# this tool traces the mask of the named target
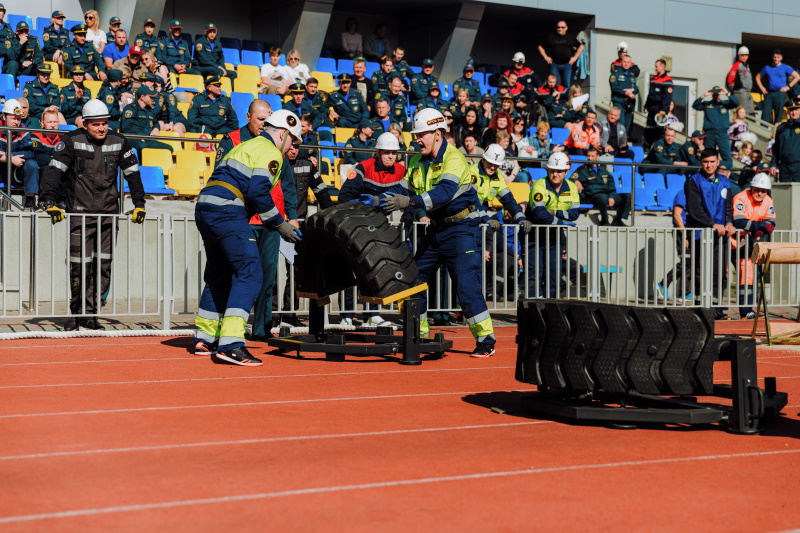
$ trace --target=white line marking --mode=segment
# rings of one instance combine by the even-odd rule
[[[427,369],[407,370],[395,370],[368,372],[352,372],[282,375],[253,376],[214,377],[208,378],[194,378],[159,380],[151,380],[120,382],[72,383],[32,385],[12,385],[0,386],[1,389],[35,388],[58,387],[84,386],[126,385],[189,382],[198,382],[224,380],[257,379],[290,378],[296,378],[357,375],[392,374],[401,373],[440,372],[482,370],[490,370],[501,369],[505,370],[514,368],[512,365],[502,367],[482,367],[460,368]]]
[[[364,437],[392,435],[400,434],[437,432],[476,429],[489,429],[507,427],[523,426],[554,423],[550,421],[528,421],[524,422],[446,427],[394,430],[354,433],[280,437],[226,441],[191,443],[105,449],[57,452],[0,457],[1,460],[37,459],[54,457],[112,453],[133,452],[161,450],[202,447],[273,443],[279,442]]]
[[[119,409],[42,413],[0,415],[0,419],[36,417],[116,413],[127,412],[140,412],[174,410],[253,406],[268,405],[310,403],[336,401],[352,401],[382,399],[407,398],[452,395],[483,394],[498,391],[463,391],[459,392],[425,393],[420,394],[386,395],[359,397],[350,397],[292,400],[284,400],[220,404],[160,407],[129,408]],[[533,392],[530,390],[518,390],[513,392]]]
[[[783,363],[776,362],[772,361],[763,361],[763,364],[767,364],[785,366],[796,367],[800,367],[800,365],[795,364]]]
[[[792,454],[799,453],[800,449],[713,455],[633,461],[624,461],[611,463],[548,467],[508,471],[478,473],[448,476],[386,481],[369,483],[311,488],[188,500],[141,504],[26,515],[12,516],[0,518],[0,524],[23,522],[51,519],[148,510],[268,499],[292,496],[297,496],[415,485],[540,474],[576,471],[690,462]]]
[[[151,345],[164,344],[160,342],[138,342],[136,343],[103,343],[91,344],[87,343],[83,344],[64,344],[56,343],[45,345],[6,346],[0,346],[0,349],[12,349],[16,350],[21,349],[46,348],[77,347],[82,347],[84,348],[98,346],[130,346]],[[191,343],[191,341],[187,341],[187,345]]]
[[[152,358],[117,360],[99,360],[77,361],[36,362],[18,363],[0,363],[0,366],[19,366],[42,365],[69,364],[109,363],[121,362],[160,361],[183,360],[200,360],[201,358],[194,356],[189,356],[185,357],[174,357]]]

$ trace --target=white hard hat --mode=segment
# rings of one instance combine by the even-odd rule
[[[400,148],[398,139],[395,135],[390,132],[383,132],[378,138],[376,144],[376,149],[381,150],[385,150],[398,151]]]
[[[299,142],[302,138],[302,133],[299,119],[296,114],[290,111],[281,109],[273,112],[266,121],[267,124],[275,128],[284,129],[288,130],[289,134]]]
[[[771,182],[770,178],[768,174],[763,172],[755,175],[752,179],[750,184],[751,188],[754,187],[769,190],[771,189]]]
[[[628,47],[629,49],[628,43],[624,41],[622,41],[618,43],[617,48],[618,51],[628,52]]]
[[[568,155],[562,152],[554,152],[548,159],[547,168],[553,170],[570,170],[570,164]]]
[[[98,99],[91,99],[82,107],[82,117],[87,120],[96,119],[107,119],[111,116],[106,105]]]
[[[516,52],[518,53],[515,53],[512,59],[515,62],[519,62],[524,63],[525,61],[525,57],[524,53],[520,52]]]
[[[741,46],[738,50],[737,54],[745,54],[749,55],[750,54],[749,49],[745,46]]]
[[[7,114],[22,115],[22,109],[20,103],[15,99],[9,99],[11,100],[6,100],[3,106],[3,111],[2,109],[3,114]]]
[[[413,126],[411,133],[414,134],[441,129],[447,130],[446,122],[442,113],[435,109],[431,108],[421,109],[414,117]]]
[[[490,144],[486,149],[483,155],[483,159],[487,161],[488,163],[496,165],[502,165],[504,160],[505,152],[503,148],[498,144]]]

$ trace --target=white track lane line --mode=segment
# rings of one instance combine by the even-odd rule
[[[173,379],[163,380],[150,380],[119,382],[64,383],[58,384],[26,385],[8,385],[0,386],[0,390],[7,389],[85,386],[127,385],[169,383],[218,381],[233,380],[253,380],[283,378],[297,378],[318,377],[387,374],[431,372],[451,372],[481,370],[495,370],[499,369],[506,370],[514,368],[513,366],[504,366],[500,367],[481,367],[459,368],[404,370],[395,370],[368,372],[352,372],[284,375],[248,376]]]
[[[181,360],[202,360],[203,358],[196,356],[188,356],[184,357],[174,357],[152,358],[131,359],[119,360],[96,360],[74,361],[37,362],[15,363],[0,363],[0,367],[7,366],[21,366],[44,365],[77,364],[107,363],[136,362],[168,361]]]
[[[215,504],[321,494],[419,485],[426,484],[464,481],[529,475],[632,467],[744,458],[774,456],[800,453],[800,449],[711,455],[632,461],[525,469],[509,471],[489,472],[437,477],[397,480],[348,485],[344,485],[227,496],[199,499],[140,504],[26,515],[10,516],[0,518],[0,524],[4,524],[107,514]]]
[[[47,453],[10,456],[0,456],[0,460],[40,459],[44,458],[101,454],[131,452],[137,452],[204,447],[258,444],[281,442],[346,438],[381,436],[403,434],[439,432],[450,431],[479,429],[488,429],[545,424],[554,423],[550,421],[528,421],[524,422],[463,426],[394,430],[353,433],[279,437],[226,441],[206,442],[165,445],[132,447]]]
[[[164,344],[161,342],[139,342],[133,343],[127,342],[129,343],[108,343],[86,344],[66,344],[56,343],[45,345],[19,346],[0,346],[0,350],[5,349],[11,349],[15,350],[24,349],[47,348],[76,347],[80,347],[109,346],[130,346],[153,345]],[[58,338],[53,340],[59,340]]]
[[[288,400],[277,400],[273,401],[218,404],[179,406],[132,408],[101,410],[22,414],[0,415],[0,419],[13,419],[33,417],[66,416],[73,415],[106,414],[129,412],[145,412],[175,410],[240,407],[267,405],[294,404],[345,401],[351,401],[408,398],[476,394],[485,394],[499,391],[485,391],[468,391],[395,395],[383,395],[363,397],[352,397]],[[532,392],[532,390],[513,390],[503,392]]]

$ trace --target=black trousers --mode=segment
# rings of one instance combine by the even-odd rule
[[[98,313],[98,301],[109,290],[113,249],[113,243],[118,232],[117,218],[112,216],[92,215],[81,216],[72,214],[70,218],[70,285],[71,289],[70,310],[71,314],[82,314],[93,315]]]

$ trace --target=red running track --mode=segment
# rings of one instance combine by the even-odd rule
[[[0,531],[254,531],[518,531],[526,529],[569,531],[782,531],[800,527],[798,500],[800,481],[800,349],[759,348],[759,374],[778,376],[778,390],[790,392],[786,416],[760,436],[734,436],[715,429],[672,428],[625,431],[552,422],[528,416],[519,408],[519,397],[530,388],[514,381],[515,328],[500,328],[497,356],[483,361],[466,356],[473,343],[466,329],[447,330],[457,349],[444,359],[409,368],[380,359],[349,358],[344,363],[266,355],[264,367],[250,368],[216,365],[187,353],[189,339],[91,339],[11,341],[0,343]],[[730,377],[721,364],[716,380]],[[267,348],[254,344],[255,355]]]

